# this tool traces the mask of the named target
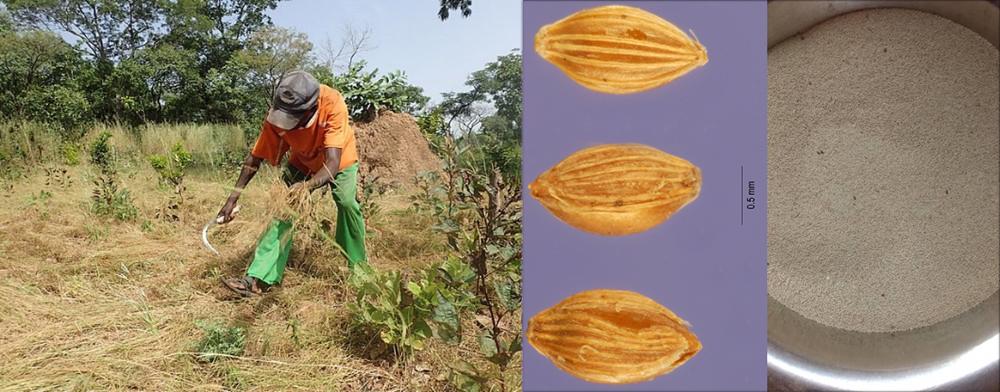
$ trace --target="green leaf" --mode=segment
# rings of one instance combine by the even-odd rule
[[[407,289],[415,296],[420,296],[422,292],[420,285],[419,285],[415,282],[411,282],[413,281],[407,283]]]
[[[510,281],[502,280],[498,280],[493,282],[494,289],[503,306],[507,309],[516,309],[520,307],[520,297],[516,291],[515,286]]]
[[[476,277],[475,273],[469,265],[456,257],[451,256],[440,265],[439,269],[445,277],[448,282],[454,284],[467,284],[472,282]]]
[[[499,253],[500,251],[499,247],[493,244],[489,244],[485,246],[485,251],[490,255],[495,255]]]
[[[434,336],[431,328],[425,320],[419,320],[414,322],[413,335],[421,338],[424,339]]]
[[[520,352],[522,349],[522,345],[521,336],[519,332],[515,337],[510,343],[509,345],[508,352],[512,355],[515,353]]]
[[[437,303],[434,309],[432,320],[437,324],[437,329],[438,337],[449,343],[459,343],[461,339],[461,327],[458,312],[454,305],[439,293],[436,293],[436,299]]]
[[[396,335],[394,334],[392,330],[384,330],[380,332],[380,336],[384,343],[392,345],[397,343],[396,339],[397,339]]]
[[[481,351],[485,357],[493,357],[497,355],[498,349],[495,341],[488,334],[484,334],[479,336],[479,343]]]
[[[500,258],[502,261],[506,261],[511,259],[512,258],[516,255],[516,250],[514,247],[510,246],[504,246],[504,247],[500,249]]]
[[[449,375],[449,379],[453,385],[459,390],[465,392],[480,392],[487,380],[485,377],[481,376],[479,370],[469,362],[465,361],[460,361],[450,369]]]

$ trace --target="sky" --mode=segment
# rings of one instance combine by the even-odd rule
[[[360,29],[367,26],[372,31],[374,48],[360,56],[382,72],[403,70],[412,84],[424,88],[424,93],[438,103],[443,92],[466,91],[464,83],[468,75],[500,56],[520,47],[521,0],[473,0],[471,17],[463,18],[460,13],[453,12],[448,20],[442,21],[438,18],[439,0],[288,0],[280,3],[270,14],[275,25],[306,33],[314,45],[314,52],[320,55],[327,36],[336,43],[348,24]]]

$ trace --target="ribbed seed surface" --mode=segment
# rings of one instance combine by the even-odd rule
[[[701,349],[701,343],[688,328],[688,324],[668,309],[649,298],[635,292],[603,289],[582,292],[569,297],[553,307],[539,313],[530,319],[527,334],[529,342],[535,349],[561,369],[574,376],[595,383],[619,384],[646,381],[667,373],[689,360]]]
[[[535,39],[535,49],[539,55],[559,68],[573,80],[590,89],[603,93],[624,94],[642,91],[663,85],[708,62],[707,53],[704,47],[671,23],[654,14],[635,7],[612,5],[592,8],[577,12],[557,22],[542,27],[537,33]]]
[[[529,187],[531,193],[547,210],[566,223],[581,230],[602,235],[625,235],[644,231],[662,222],[697,197],[700,190],[701,178],[699,169],[689,162],[649,146],[638,144],[609,144],[587,148],[574,153],[538,177]]]

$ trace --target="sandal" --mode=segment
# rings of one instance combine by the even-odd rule
[[[258,279],[249,276],[245,276],[241,278],[223,278],[222,282],[225,286],[244,297],[249,297],[262,294],[263,290],[258,285]]]

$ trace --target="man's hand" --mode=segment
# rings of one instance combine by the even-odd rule
[[[302,181],[292,184],[289,188],[289,194],[296,194],[302,192],[307,193],[312,190],[311,181],[307,180],[306,181]]]
[[[339,168],[341,156],[341,148],[327,148],[325,153],[326,157],[323,167],[308,180],[304,186],[311,191],[330,183],[334,178]]]
[[[245,160],[238,179],[234,188],[231,194],[217,216],[216,223],[223,224],[230,222],[232,220],[237,209],[237,202],[243,189],[247,186],[256,173],[263,159],[255,157],[250,153]]]
[[[231,221],[234,217],[234,210],[236,207],[236,199],[229,198],[218,214],[216,219],[216,223],[221,224],[225,224]]]

